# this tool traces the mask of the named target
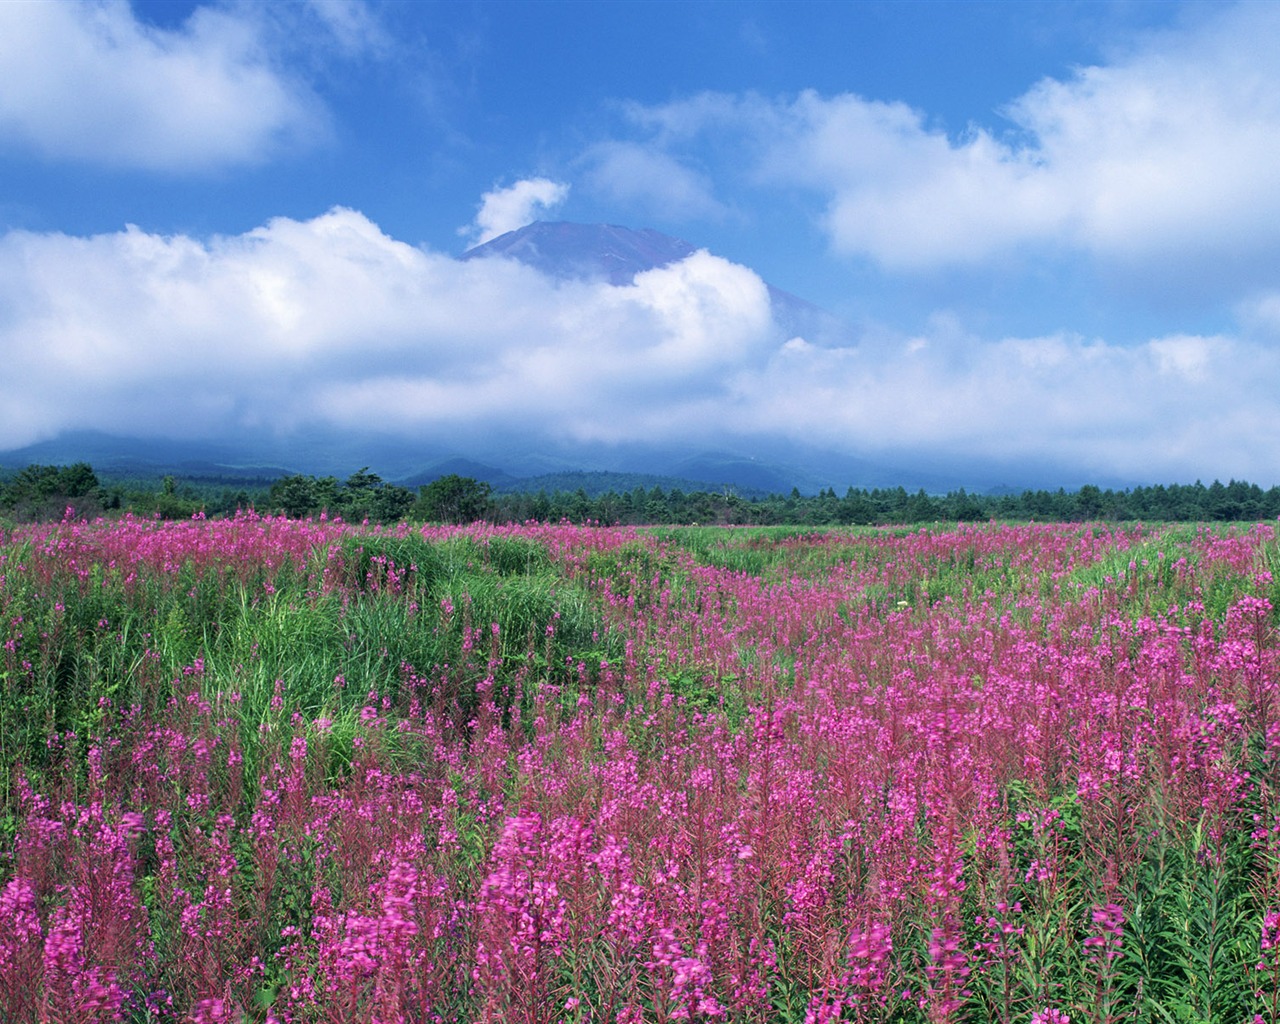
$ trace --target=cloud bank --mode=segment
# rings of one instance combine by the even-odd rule
[[[1037,338],[983,338],[941,317],[919,336],[884,335],[856,346],[826,347],[778,334],[764,283],[750,270],[703,252],[619,287],[599,282],[557,282],[507,260],[463,262],[395,240],[357,211],[336,209],[306,222],[280,218],[242,235],[201,239],[127,231],[90,237],[12,232],[0,239],[0,346],[0,447],[16,447],[67,429],[93,428],[124,434],[217,438],[250,430],[277,435],[323,427],[410,437],[463,438],[485,430],[604,442],[680,440],[711,444],[777,437],[863,455],[927,452],[945,457],[1040,460],[1144,480],[1234,475],[1265,483],[1280,482],[1280,364],[1262,319],[1253,336],[1167,336],[1126,347],[1063,334]],[[1263,297],[1259,317],[1276,309],[1275,297]]]

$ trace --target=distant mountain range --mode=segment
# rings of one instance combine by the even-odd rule
[[[787,493],[794,487],[807,494],[829,487],[904,487],[942,493],[962,486],[975,490],[1070,485],[1091,482],[1106,486],[1126,486],[1132,481],[1064,479],[1057,467],[1007,467],[996,464],[932,464],[922,456],[903,466],[887,465],[783,440],[752,439],[750,450],[711,447],[706,444],[588,443],[554,441],[528,434],[450,439],[361,434],[333,429],[287,438],[269,438],[248,434],[211,441],[127,438],[91,431],[72,432],[23,448],[0,452],[0,468],[88,461],[100,472],[117,478],[165,475],[216,480],[264,480],[299,472],[344,478],[365,465],[388,481],[414,486],[453,472],[489,482],[496,490],[554,489],[567,480],[595,492],[633,488],[635,480],[654,481],[642,485],[714,490],[730,487],[744,494]],[[651,230],[634,230],[619,226],[536,222],[463,252],[459,259],[513,259],[560,280],[594,279],[625,287],[640,273],[677,262],[698,250],[691,243]],[[781,341],[798,334],[815,344],[849,340],[850,329],[821,308],[769,285],[769,293]]]
[[[983,493],[1019,493],[1024,487],[1060,487],[1058,478],[1015,476],[1015,487],[1000,467],[888,466],[824,451],[783,445],[759,458],[736,452],[671,447],[546,445],[534,450],[513,440],[487,446],[481,457],[461,456],[442,448],[406,440],[332,434],[309,437],[307,447],[282,445],[264,448],[262,442],[218,443],[123,437],[84,430],[28,446],[0,452],[0,475],[32,464],[63,465],[86,460],[107,480],[154,480],[165,475],[229,486],[252,486],[297,473],[344,478],[365,466],[389,482],[413,488],[452,473],[484,481],[500,492],[584,489],[592,498],[608,491],[630,492],[634,487],[715,491],[730,489],[746,498],[789,493],[793,487],[808,495],[830,486],[842,495],[847,487],[923,489],[940,494],[962,486]],[[1103,486],[1124,487],[1133,482],[1101,480]]]

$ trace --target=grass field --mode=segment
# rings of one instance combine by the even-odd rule
[[[1280,1023],[1280,547],[1274,526],[1029,525],[833,530],[549,526],[373,529],[245,516],[174,523],[135,519],[0,529],[0,1013],[4,1022],[668,1022]]]

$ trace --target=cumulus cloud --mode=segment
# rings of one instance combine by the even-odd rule
[[[660,158],[718,140],[741,155],[751,182],[810,188],[825,204],[821,222],[837,251],[870,258],[896,271],[981,263],[1032,248],[1074,252],[1133,263],[1158,258],[1208,267],[1237,253],[1280,252],[1280,77],[1274,73],[1274,55],[1280,48],[1280,6],[1242,4],[1212,9],[1190,26],[1145,36],[1109,62],[1036,83],[988,123],[948,131],[931,120],[930,112],[850,94],[825,96],[810,92],[786,99],[710,94],[630,112],[631,121],[649,137],[641,143]]]
[[[275,67],[264,43],[261,25],[243,8],[197,7],[182,27],[171,31],[141,24],[124,0],[69,0],[57,3],[0,3],[0,140],[32,149],[45,157],[151,170],[180,171],[258,162],[281,148],[312,140],[324,131],[324,118],[312,93]]]
[[[0,448],[15,447],[69,428],[210,437],[250,427],[283,432],[314,423],[403,433],[440,427],[464,429],[479,422],[542,423],[586,437],[617,437],[662,407],[662,394],[715,395],[722,391],[721,371],[767,349],[774,332],[765,285],[750,271],[705,253],[639,276],[633,286],[554,282],[510,260],[459,261],[393,240],[357,211],[337,209],[307,222],[279,218],[247,234],[202,240],[129,230],[90,238],[11,231],[0,244],[0,355],[7,369],[0,383]]]
[[[90,237],[12,231],[0,238],[0,448],[16,447],[67,429],[98,429],[124,434],[218,438],[250,429],[274,434],[328,427],[418,438],[465,437],[503,429],[527,437],[619,442],[675,441],[709,445],[781,438],[861,455],[1019,459],[1144,480],[1235,475],[1267,484],[1280,481],[1280,359],[1266,343],[1229,335],[1174,334],[1126,347],[1063,333],[1033,338],[986,338],[944,314],[913,335],[885,334],[857,345],[825,346],[779,333],[764,285],[752,271],[703,252],[619,286],[597,281],[559,282],[509,260],[460,261],[395,240],[357,211],[336,209],[308,221],[279,218],[245,234],[202,239],[129,230]]]
[[[506,188],[496,188],[483,194],[473,224],[459,230],[460,234],[469,238],[472,245],[477,245],[529,224],[542,213],[550,211],[563,203],[568,197],[569,185],[539,177],[521,180]]]

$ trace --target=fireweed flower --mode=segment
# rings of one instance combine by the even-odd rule
[[[724,1016],[725,1010],[712,993],[713,977],[708,961],[708,945],[704,942],[698,942],[692,957],[688,955],[672,928],[660,927],[652,951],[652,959],[647,966],[665,976],[667,997],[671,1002],[670,1018],[695,1020],[699,1017],[712,1018]]]
[[[1095,959],[1103,956],[1108,962],[1120,956],[1123,942],[1123,927],[1125,920],[1124,909],[1114,903],[1094,908],[1091,916],[1095,930],[1084,942],[1085,948],[1090,950],[1090,956]]]
[[[849,980],[854,989],[871,994],[879,993],[887,983],[886,962],[893,950],[890,925],[873,921],[867,930],[855,930],[850,938],[848,950],[850,967]]]
[[[1240,599],[1216,616],[1195,599],[1205,581],[1245,587],[1276,531],[1196,538],[1185,558],[1164,560],[1170,585],[1149,592],[1141,555],[1104,585],[1077,572],[1159,538],[1148,529],[1090,531],[1046,525],[788,539],[800,558],[764,576],[702,564],[680,546],[627,531],[561,526],[397,529],[414,544],[511,538],[541,545],[621,640],[605,666],[555,613],[518,623],[426,590],[387,558],[366,590],[336,542],[360,528],[246,516],[231,522],[121,523],[31,528],[21,555],[0,535],[0,693],[34,691],[54,670],[54,629],[75,630],[100,663],[137,664],[92,726],[49,736],[39,794],[15,779],[13,856],[0,864],[0,1019],[34,1020],[40,1008],[16,1001],[17,983],[49,996],[49,1020],[108,1020],[118,990],[138,993],[161,977],[174,995],[135,995],[114,1011],[126,1019],[154,997],[167,1019],[240,1017],[255,995],[242,966],[261,956],[280,985],[268,1021],[333,1021],[610,1019],[749,1018],[780,999],[820,1020],[886,1020],[905,984],[939,1021],[971,1012],[1022,948],[1016,905],[967,916],[964,884],[993,900],[1026,879],[1052,903],[1079,907],[1081,843],[1114,845],[1103,797],[1123,794],[1137,837],[1153,827],[1142,793],[1168,794],[1169,818],[1221,829],[1258,791],[1238,752],[1274,759],[1280,748],[1271,610]],[[324,667],[326,697],[361,724],[343,772],[326,763],[339,738],[299,707],[307,684],[253,643],[238,674],[222,658],[181,668],[123,625],[169,599],[195,624],[198,603],[238,586],[259,602],[265,576],[290,608],[329,594],[337,616],[370,602],[419,602],[417,629],[441,631],[441,664],[404,664],[400,705],[350,656]],[[1123,946],[1124,910],[1108,903],[1085,916],[1082,968],[1114,1010],[1128,994],[1113,984]],[[1268,910],[1247,981],[1267,999],[1280,958],[1280,912]],[[522,666],[532,705],[460,707],[487,671],[499,695]],[[953,596],[892,615],[892,599],[959,565]],[[1070,1024],[1067,1010],[1034,1006],[1021,988],[1001,1004],[1010,1023]],[[1280,861],[1280,826],[1269,813],[1255,822],[1254,862],[1270,873]],[[1038,800],[1058,790],[1082,797],[1070,828]],[[101,802],[110,830],[80,823],[81,802]],[[381,636],[369,648],[390,667],[406,655]],[[369,640],[354,622],[338,622],[349,653]],[[933,826],[973,822],[978,847]],[[291,590],[288,572],[313,573],[306,597]],[[777,980],[804,978],[809,990],[782,992]],[[1000,801],[1010,781],[1026,784],[1006,807]],[[998,594],[973,593],[989,570]],[[126,821],[141,806],[150,829]],[[592,646],[613,639],[591,625]],[[258,933],[284,941],[277,956]],[[149,945],[164,934],[160,966]]]
[[[37,912],[36,893],[28,880],[20,876],[9,879],[0,893],[0,919],[6,923],[0,931],[0,999],[17,1018],[34,1006],[38,977],[41,971],[41,948],[43,935]]]
[[[1255,968],[1260,971],[1280,971],[1280,911],[1273,911],[1266,912],[1263,918],[1260,939],[1260,948],[1261,956]]]
[[[947,927],[935,927],[932,931],[929,946],[929,959],[925,966],[926,975],[929,981],[929,990],[920,1000],[920,1007],[931,1009],[931,1019],[950,1020],[950,1015],[961,1008],[966,997],[971,994],[964,986],[971,970],[967,957],[960,947],[960,939]]]

